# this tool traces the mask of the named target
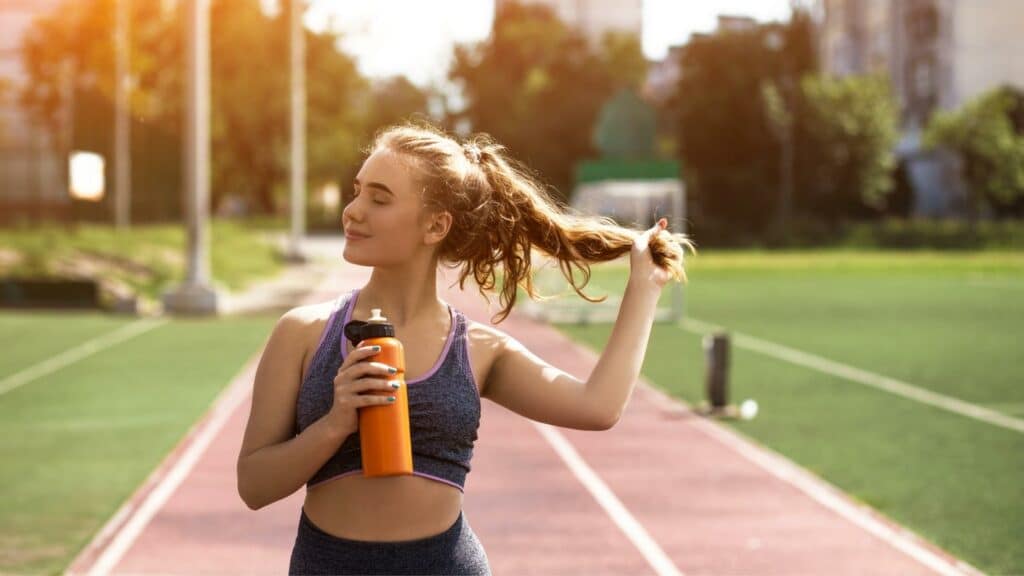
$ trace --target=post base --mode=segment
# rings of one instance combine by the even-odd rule
[[[210,286],[185,283],[164,294],[162,299],[165,313],[179,315],[192,315],[201,316],[218,314],[218,303],[221,299],[220,294]]]
[[[704,416],[719,419],[740,419],[740,412],[738,407],[734,404],[730,404],[723,406],[711,406],[708,402],[703,401],[694,408],[694,412]]]

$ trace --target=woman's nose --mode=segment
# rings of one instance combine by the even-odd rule
[[[357,203],[356,200],[352,200],[345,208],[342,213],[342,219],[343,223],[354,221],[361,221],[361,215],[355,207]]]

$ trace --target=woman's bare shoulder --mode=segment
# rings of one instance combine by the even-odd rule
[[[471,345],[494,349],[498,348],[502,343],[512,338],[509,334],[492,325],[471,320],[467,318],[467,336]]]
[[[297,306],[290,310],[286,313],[308,321],[325,320],[329,317],[333,310],[336,303],[335,298],[327,301],[306,304]]]
[[[283,314],[279,322],[283,324],[287,324],[294,330],[319,332],[327,321],[334,309],[335,301],[334,299],[326,301],[306,304],[293,307]]]

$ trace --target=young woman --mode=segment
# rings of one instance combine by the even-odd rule
[[[239,494],[254,511],[307,486],[289,572],[305,574],[490,574],[487,555],[462,512],[463,488],[479,426],[480,398],[486,398],[528,418],[556,426],[601,431],[614,425],[625,407],[640,371],[660,290],[671,279],[684,282],[683,247],[695,248],[686,235],[669,233],[664,218],[646,232],[619,227],[611,218],[581,215],[553,202],[533,175],[484,134],[464,144],[428,125],[404,125],[380,131],[354,183],[354,199],[344,208],[345,261],[374,268],[368,283],[329,302],[298,307],[283,315],[270,336],[256,373],[251,411],[237,465]],[[531,280],[531,248],[555,258],[576,292],[591,301],[580,289],[590,280],[589,263],[611,260],[630,252],[630,276],[613,333],[591,376],[584,382],[545,362],[511,336],[487,324],[475,323],[436,295],[437,266],[461,267],[460,288],[471,274],[483,293],[496,287],[496,267],[503,270],[501,322],[511,311],[520,285],[537,298]],[[362,476],[357,408],[388,403],[387,397],[362,392],[391,389],[389,366],[375,362],[371,347],[354,349],[343,333],[345,323],[369,318],[373,308],[380,308],[404,345],[415,474],[371,479]],[[571,267],[582,269],[584,280],[578,287]]]

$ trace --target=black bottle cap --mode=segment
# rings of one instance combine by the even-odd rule
[[[358,346],[358,343],[366,339],[384,337],[394,337],[395,333],[394,326],[387,322],[386,318],[380,315],[380,309],[372,309],[373,315],[368,321],[353,320],[346,324],[344,328],[345,336],[351,341],[353,346]]]
[[[363,340],[381,337],[395,337],[395,331],[393,325],[384,323],[375,323],[367,322],[362,326],[360,331]]]
[[[354,320],[347,323],[344,328],[344,333],[346,337],[351,342],[353,347],[356,347],[364,338],[361,337],[362,327],[367,323],[364,321]]]

